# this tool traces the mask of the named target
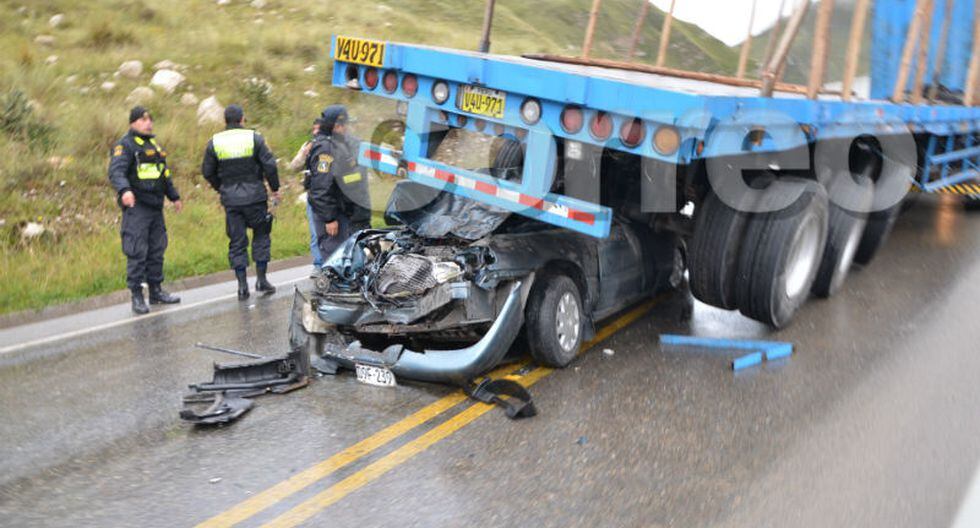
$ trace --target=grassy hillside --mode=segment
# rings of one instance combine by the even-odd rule
[[[252,125],[262,131],[276,154],[287,162],[305,138],[310,122],[327,103],[346,102],[360,119],[355,132],[367,137],[376,123],[395,116],[393,104],[328,87],[327,39],[335,32],[369,37],[472,49],[479,39],[483,0],[402,0],[398,2],[267,0],[260,9],[243,0],[218,5],[214,0],[174,0],[161,4],[108,0],[32,0],[0,3],[0,179],[0,312],[35,307],[124,288],[124,258],[119,250],[118,215],[105,174],[108,148],[127,129],[128,95],[137,87],[148,85],[156,62],[169,60],[180,65],[187,81],[170,95],[158,90],[148,103],[157,118],[157,135],[169,151],[172,169],[186,205],[183,215],[167,210],[170,241],[165,270],[169,279],[227,268],[223,215],[215,195],[198,174],[203,144],[220,127],[197,125],[196,106],[180,104],[187,92],[201,99],[214,95],[223,103],[243,102]],[[591,0],[498,1],[492,51],[503,53],[544,52],[578,54]],[[669,64],[706,71],[733,71],[737,54],[691,25],[676,23]],[[285,199],[273,235],[273,258],[306,254],[307,234],[303,206],[296,202],[302,190],[298,176],[283,173]],[[623,57],[640,1],[605,1],[593,52],[598,57]],[[647,58],[655,56],[663,14],[653,8],[646,24],[641,51]],[[136,79],[114,76],[121,62],[140,59],[145,69]],[[43,224],[46,234],[26,241],[21,234],[28,221]],[[384,189],[376,190],[375,206],[383,207]],[[64,13],[63,23],[52,28],[51,16]]]
[[[838,0],[835,4],[829,39],[830,45],[825,82],[840,81],[843,77],[846,50],[854,8],[853,0]],[[817,5],[812,5],[809,10],[799,33],[790,50],[784,80],[791,83],[806,84],[808,80],[812,47],[817,11]],[[756,76],[759,66],[763,60],[766,46],[771,34],[770,30],[754,38],[750,55],[755,67],[749,67],[749,75]],[[871,39],[870,18],[869,14],[859,61],[858,75],[866,75],[869,70]],[[781,29],[785,28],[787,19],[781,25]],[[736,52],[739,46],[731,48]]]

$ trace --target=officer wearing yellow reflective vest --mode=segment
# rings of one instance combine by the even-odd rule
[[[243,300],[250,296],[246,276],[248,261],[248,228],[252,229],[252,257],[256,265],[256,291],[270,294],[275,292],[275,287],[267,281],[266,273],[271,254],[271,242],[272,216],[269,212],[267,191],[265,185],[267,181],[275,200],[279,199],[279,180],[275,157],[266,144],[264,138],[256,131],[243,128],[245,117],[240,105],[231,104],[225,110],[226,130],[214,135],[207,145],[202,162],[202,172],[204,177],[219,194],[226,213],[226,232],[229,238],[229,262],[238,280],[238,299]]]
[[[153,118],[143,106],[136,106],[129,113],[130,130],[112,148],[107,176],[117,195],[117,202],[122,209],[121,234],[123,252],[127,258],[127,284],[132,294],[132,310],[137,314],[149,313],[142,291],[143,281],[149,285],[149,304],[171,304],[180,302],[180,298],[162,290],[164,253],[169,243],[162,210],[165,197],[171,201],[179,214],[182,208],[180,197],[170,178],[170,171],[167,167],[167,154],[153,135]]]
[[[314,139],[307,161],[310,178],[308,189],[308,202],[313,211],[313,223],[316,231],[319,248],[324,259],[328,259],[335,249],[354,232],[370,227],[370,202],[366,170],[357,166],[358,149],[361,142],[348,133],[349,119],[345,106],[332,104],[323,111],[318,135]]]

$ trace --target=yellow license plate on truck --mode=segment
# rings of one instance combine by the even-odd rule
[[[506,92],[468,85],[466,85],[461,88],[457,101],[457,107],[462,111],[494,118],[503,118],[506,99]]]
[[[378,41],[340,36],[338,35],[336,39],[334,53],[334,59],[340,61],[366,65],[380,68],[384,65],[385,43]]]

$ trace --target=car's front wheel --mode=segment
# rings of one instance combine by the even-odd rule
[[[584,314],[580,292],[572,279],[563,275],[550,275],[542,278],[533,290],[527,304],[525,321],[528,345],[532,356],[536,362],[544,366],[559,368],[567,366],[578,354],[582,341]]]

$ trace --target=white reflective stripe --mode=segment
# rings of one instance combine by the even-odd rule
[[[550,202],[545,202],[545,212],[568,218],[569,214],[568,208],[559,204]]]
[[[476,185],[476,181],[471,178],[462,177],[455,175],[457,185],[469,189],[475,189]]]
[[[381,154],[379,162],[395,166],[399,165],[398,164],[398,160],[392,156],[382,153]]]
[[[254,132],[249,129],[232,129],[215,134],[212,139],[212,143],[216,156],[219,160],[223,160],[252,157],[254,150]]]
[[[520,193],[502,188],[498,187],[496,193],[497,197],[506,200],[516,203],[520,203]]]
[[[416,168],[415,172],[422,175],[435,178],[435,169],[424,165],[416,164]]]

